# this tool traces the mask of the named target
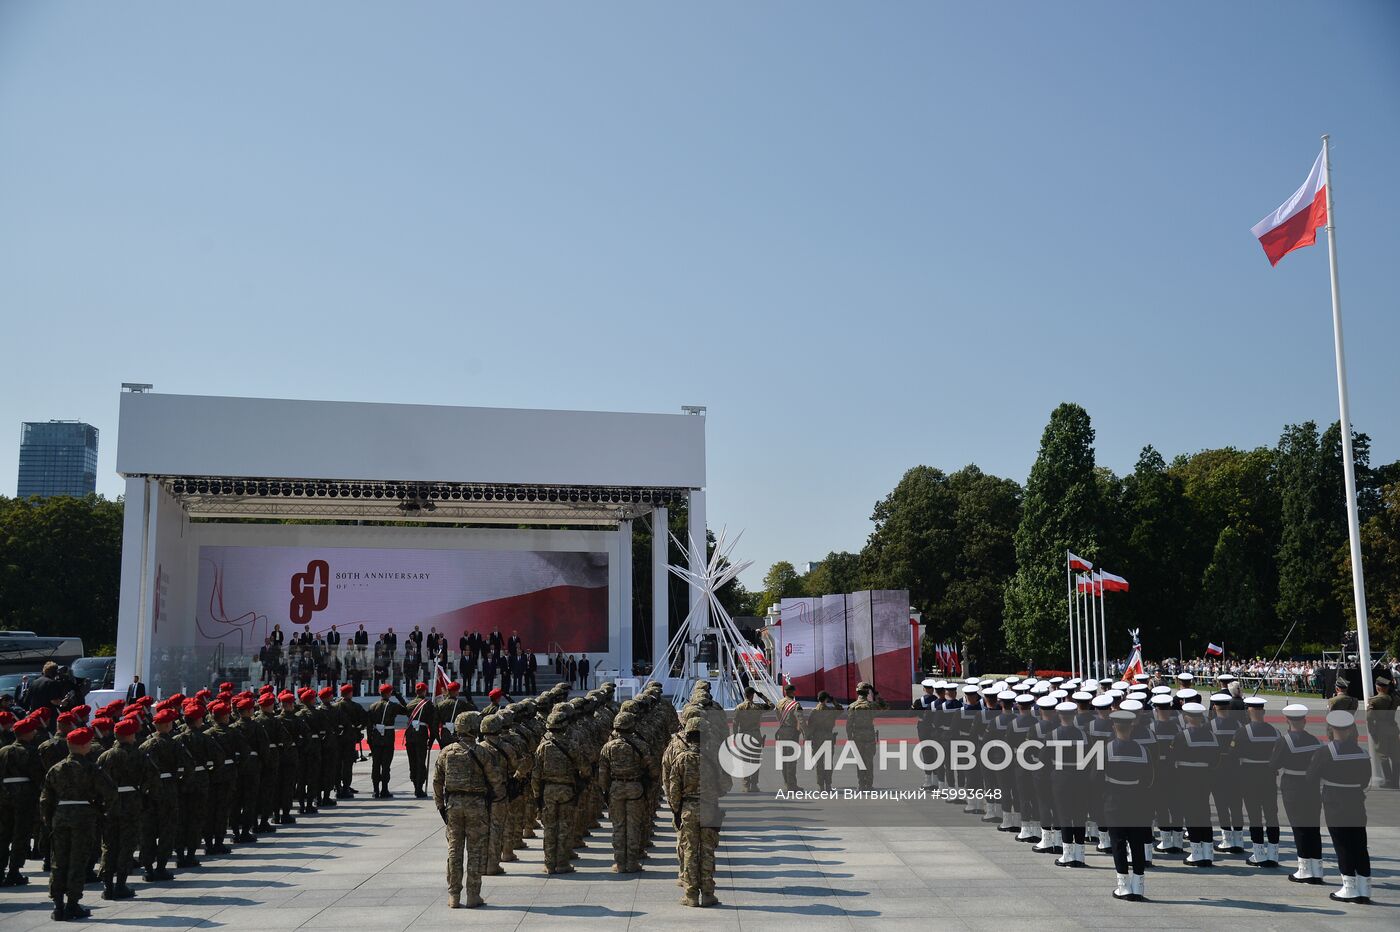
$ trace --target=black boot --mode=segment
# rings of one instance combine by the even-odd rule
[[[18,868],[12,868],[6,876],[6,886],[23,886],[29,884],[29,879],[21,873]]]
[[[127,883],[127,874],[122,874],[117,876],[114,890],[116,898],[120,900],[130,899],[136,896],[135,892]]]
[[[148,865],[144,868],[142,876],[144,881],[148,883],[156,883],[158,880],[154,867]]]
[[[55,905],[52,915],[53,921],[65,921],[68,919],[64,905],[63,899],[60,897],[53,899]]]
[[[85,919],[91,917],[91,911],[81,906],[77,898],[69,897],[65,912],[68,919]]]
[[[100,880],[94,867],[90,867],[85,878],[85,883],[96,883]]]
[[[282,824],[286,825],[289,824],[296,824],[297,820],[290,812],[290,808],[282,813]]]
[[[105,900],[113,900],[117,899],[112,878],[109,876],[103,878],[102,882],[103,886],[103,890],[100,897]]]
[[[157,881],[171,881],[175,879],[174,875],[169,871],[165,862],[161,862],[154,872],[154,879]]]

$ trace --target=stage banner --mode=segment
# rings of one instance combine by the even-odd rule
[[[909,599],[907,590],[880,590],[861,594],[868,597],[870,608],[873,674],[869,678],[884,699],[893,706],[912,702],[913,648],[916,627],[910,624]]]
[[[308,630],[319,636],[335,627],[346,645],[363,624],[372,646],[379,634],[393,629],[401,648],[413,626],[444,633],[454,654],[461,636],[474,631],[484,636],[499,630],[505,639],[518,632],[523,649],[544,653],[556,642],[565,653],[605,653],[608,648],[608,554],[568,552],[202,546],[199,552],[198,594],[193,624],[163,620],[154,637],[156,649],[206,648],[217,645],[242,655],[256,653],[277,624],[289,636]]]
[[[823,669],[821,679],[822,687],[843,703],[852,698],[858,677],[854,673],[849,649],[847,617],[847,597],[843,594],[825,595],[821,598],[818,621],[823,649]]]
[[[821,671],[821,643],[817,636],[816,607],[818,600],[811,598],[786,598],[779,602],[780,617],[777,670],[780,677],[791,680],[799,696],[814,696],[820,688],[819,679]]]

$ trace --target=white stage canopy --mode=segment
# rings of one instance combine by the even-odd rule
[[[119,688],[137,673],[150,683],[158,660],[174,650],[196,650],[212,635],[199,627],[208,593],[210,552],[228,556],[227,546],[339,548],[343,554],[410,548],[421,556],[434,551],[484,551],[521,555],[510,566],[528,560],[528,553],[607,554],[607,658],[595,657],[595,666],[629,674],[632,667],[631,522],[645,515],[664,530],[668,506],[687,504],[692,536],[704,540],[705,419],[703,415],[531,410],[170,395],[139,391],[122,394],[116,468],[126,481],[117,671]],[[659,660],[668,642],[665,532],[653,536],[653,660]],[[251,518],[496,525],[510,528],[428,528],[396,536],[391,529],[333,524],[263,525],[255,533],[234,522]],[[223,638],[224,649],[254,650],[261,641],[257,629],[244,627],[236,642]],[[287,630],[295,624],[280,605],[256,617]]]

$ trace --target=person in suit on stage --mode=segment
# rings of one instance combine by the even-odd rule
[[[578,685],[580,689],[587,689],[588,685],[590,669],[590,663],[587,657],[586,653],[582,653],[578,665]]]
[[[126,703],[131,704],[146,695],[146,690],[139,675],[133,675],[133,681],[128,687],[126,695]]]
[[[275,624],[273,630],[269,636],[272,643],[279,646],[283,645],[285,642],[284,632],[280,629],[280,624]]]
[[[358,647],[369,647],[369,635],[362,622],[353,636],[353,643]]]

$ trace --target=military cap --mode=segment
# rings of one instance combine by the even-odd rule
[[[124,718],[114,724],[113,729],[117,737],[135,735],[139,729],[138,723],[134,720]]]
[[[454,720],[454,728],[457,734],[476,734],[480,731],[481,723],[481,715],[475,711],[465,711],[458,714]]]
[[[259,706],[270,706],[276,703],[276,697],[270,692],[260,693],[258,701]],[[346,684],[348,688],[350,684]]]
[[[1336,680],[1335,685],[1337,689],[1345,689],[1349,688],[1349,681],[1343,677],[1339,676]]]
[[[924,688],[938,688],[938,681],[931,678],[927,678],[921,681],[921,686]]]
[[[1211,703],[1219,705],[1222,704],[1228,705],[1232,701],[1232,697],[1226,693],[1216,693],[1209,697]]]
[[[502,708],[492,717],[500,722],[499,728],[504,729],[511,726],[514,721],[514,714],[510,708]]]
[[[1176,675],[1176,680],[1187,683],[1193,682],[1195,678],[1192,674],[1183,672]]]
[[[546,728],[551,731],[561,731],[567,729],[569,722],[569,718],[561,712],[556,710],[549,715],[546,721]]]
[[[1018,705],[1027,706],[1031,705],[1036,700],[1029,693],[1023,692],[1015,696],[1015,701]]]
[[[488,715],[483,718],[480,723],[480,730],[483,735],[491,735],[499,733],[506,726],[503,720],[506,713],[502,712],[494,715]]]
[[[1091,704],[1094,709],[1099,709],[1108,708],[1113,705],[1114,699],[1111,695],[1105,694],[1093,697]]]
[[[1120,705],[1120,710],[1111,714],[1109,718],[1117,718],[1121,711],[1126,711],[1131,714],[1140,711],[1144,708],[1143,703],[1136,699],[1126,699]]]
[[[1153,706],[1161,708],[1169,708],[1173,701],[1171,696],[1167,694],[1159,694],[1153,696],[1150,701]]]
[[[94,731],[85,727],[78,727],[69,732],[66,737],[67,743],[71,746],[83,746],[88,744],[94,739]]]
[[[16,736],[21,736],[33,733],[39,728],[39,722],[35,719],[27,717],[16,722],[13,731]]]
[[[1168,696],[1171,692],[1171,688],[1164,685],[1160,685],[1155,687],[1152,687],[1151,692],[1154,696],[1167,694]]]
[[[1355,717],[1352,712],[1341,710],[1333,710],[1326,715],[1326,722],[1329,727],[1341,729],[1355,726]]]
[[[1198,700],[1199,694],[1195,689],[1182,689],[1175,693],[1175,698],[1188,702]]]
[[[352,684],[347,683],[341,685],[340,690],[341,695],[346,696],[352,696],[354,688]]]
[[[95,729],[102,729],[108,731],[112,730],[114,723],[110,717],[104,715],[95,717],[91,723],[91,727]]]
[[[1243,700],[1246,706],[1252,708],[1263,708],[1267,705],[1267,701],[1262,697],[1250,697]]]
[[[1205,707],[1200,702],[1186,702],[1181,709],[1183,713],[1196,716],[1204,715],[1205,711]]]
[[[1298,703],[1294,703],[1285,706],[1282,710],[1282,714],[1287,718],[1294,719],[1306,718],[1309,710],[1306,705]]]
[[[1078,692],[1074,692],[1069,698],[1076,702],[1089,702],[1093,701],[1094,697],[1092,694],[1080,691]]]
[[[1393,684],[1388,676],[1381,674],[1379,674],[1374,677],[1374,684],[1377,686],[1383,686],[1388,688]]]
[[[154,716],[154,722],[158,724],[174,722],[178,716],[173,709],[167,707],[156,712]]]
[[[1060,713],[1073,713],[1079,711],[1078,706],[1072,702],[1065,701],[1060,703],[1055,706],[1055,710]]]
[[[636,724],[636,718],[631,712],[620,712],[613,718],[612,727],[619,731],[630,731],[634,729]]]
[[[1111,713],[1110,718],[1115,724],[1127,724],[1131,725],[1136,719],[1136,713],[1130,710],[1118,710]]]

